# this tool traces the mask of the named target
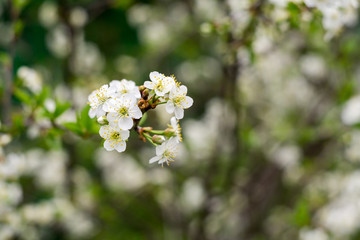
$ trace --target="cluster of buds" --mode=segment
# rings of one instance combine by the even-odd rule
[[[150,81],[145,81],[144,85],[136,86],[135,82],[124,79],[120,81],[114,80],[91,93],[88,98],[88,102],[90,106],[89,115],[92,118],[97,117],[99,123],[102,125],[99,132],[100,136],[104,139],[104,148],[108,151],[114,151],[123,152],[126,148],[126,142],[130,135],[130,131],[134,130],[144,142],[148,141],[156,147],[156,156],[150,159],[149,163],[157,162],[162,165],[165,163],[169,165],[170,161],[174,161],[179,143],[182,141],[179,120],[183,118],[184,114],[184,110],[192,106],[194,100],[187,95],[187,88],[176,81],[175,76],[166,76],[157,72],[150,72]],[[174,114],[168,126],[165,130],[155,130],[151,127],[141,127],[139,123],[143,122],[145,113],[151,109],[155,109],[160,104],[166,104],[166,111],[170,114]]]

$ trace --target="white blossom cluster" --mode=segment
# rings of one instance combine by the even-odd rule
[[[148,140],[151,143],[156,147],[156,156],[150,159],[150,163],[158,162],[160,164],[168,163],[174,160],[177,150],[177,145],[182,141],[181,136],[180,127],[178,121],[184,117],[184,109],[191,107],[193,103],[193,99],[187,95],[187,87],[177,82],[174,76],[166,76],[158,72],[151,72],[149,76],[151,81],[145,81],[143,86],[136,86],[134,81],[124,79],[120,81],[114,80],[91,93],[88,98],[88,102],[90,106],[89,115],[92,118],[97,117],[100,124],[104,124],[102,125],[99,132],[101,137],[105,139],[104,148],[108,151],[114,151],[123,152],[126,148],[126,142],[129,138],[131,129],[137,132],[144,141]],[[140,127],[139,123],[143,116],[148,110],[157,108],[155,107],[160,104],[166,104],[166,111],[170,114],[175,114],[171,119],[171,123],[167,129],[163,130],[154,130],[150,127]]]
[[[306,6],[320,10],[323,16],[322,23],[324,28],[327,32],[325,38],[329,39],[339,33],[344,26],[351,26],[355,24],[357,20],[357,10],[359,6],[358,0],[303,0]]]
[[[70,236],[76,239],[91,236],[95,225],[87,212],[93,208],[93,199],[88,193],[89,181],[81,181],[78,176],[80,172],[87,174],[83,169],[77,168],[72,175],[76,189],[73,201],[70,201],[70,197],[66,190],[66,175],[65,170],[67,159],[65,152],[59,151],[44,151],[40,149],[35,149],[22,153],[0,153],[0,159],[3,159],[0,165],[0,239],[13,239],[17,238],[26,239],[41,239],[41,227],[50,227],[55,224],[64,228]],[[34,190],[43,190],[52,194],[51,198],[34,201],[25,200],[27,196],[24,190],[24,186],[19,180],[25,177],[29,181],[33,182]],[[0,139],[0,147],[9,143]]]

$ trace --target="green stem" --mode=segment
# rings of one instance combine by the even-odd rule
[[[147,113],[145,112],[140,120],[138,124],[138,126],[142,126],[145,122],[147,119]]]
[[[162,102],[156,103],[156,105],[164,104],[168,102],[166,101]]]
[[[149,133],[159,135],[164,135],[165,133],[165,131],[163,130],[150,130]]]
[[[154,94],[151,99],[150,98],[149,104],[151,104],[156,101],[155,99],[156,95],[155,92]]]
[[[155,144],[152,140],[151,136],[149,134],[145,133],[143,133],[143,136],[152,144],[153,144],[156,148],[157,144]]]

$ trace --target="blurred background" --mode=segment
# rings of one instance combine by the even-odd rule
[[[358,0],[303,0],[108,0],[0,0],[0,92],[1,102],[0,149],[0,240],[50,240],[77,239],[112,240],[125,239],[266,240],[360,240],[360,136],[360,27],[357,21]],[[174,74],[180,82],[188,87],[188,93],[195,101],[180,122],[184,139],[175,162],[168,167],[149,165],[148,160],[155,155],[154,146],[139,140],[136,134],[132,133],[124,153],[108,152],[104,149],[96,120],[88,117],[87,97],[94,90],[114,79],[129,79],[141,86],[152,70],[169,75]],[[149,115],[148,123],[155,128],[166,128],[170,117],[161,105]]]

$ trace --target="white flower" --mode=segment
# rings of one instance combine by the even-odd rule
[[[175,137],[174,139],[173,137],[166,141],[164,142],[160,145],[156,147],[156,156],[150,159],[149,162],[150,164],[156,162],[163,165],[165,163],[167,163],[168,166],[171,161],[174,161],[174,159],[176,155],[178,147],[177,148],[178,142]]]
[[[118,98],[110,99],[104,106],[104,110],[110,113],[107,115],[107,119],[112,127],[118,126],[121,129],[128,129],[132,128],[133,124],[133,118],[138,119],[142,117],[142,113],[137,105],[137,101],[135,97],[127,94],[125,94]]]
[[[178,119],[182,119],[184,115],[184,109],[191,107],[193,103],[193,99],[190,97],[186,96],[187,92],[187,90],[186,86],[181,86],[179,87],[174,87],[170,92],[169,96],[169,100],[166,105],[166,111],[171,114],[171,113],[175,112],[175,117]]]
[[[89,104],[91,108],[89,111],[89,116],[90,118],[94,118],[95,116],[100,117],[105,115],[106,113],[103,108],[104,104],[109,100],[110,96],[109,86],[106,84],[101,87],[101,88],[94,91],[89,95],[88,100]]]
[[[125,151],[126,147],[126,142],[125,142],[129,137],[129,131],[127,130],[121,130],[117,125],[115,126],[106,125],[101,127],[99,132],[101,137],[105,139],[104,146],[107,151],[111,151],[115,149],[116,151],[121,152]]]
[[[170,121],[171,125],[171,128],[174,129],[175,133],[175,137],[178,142],[182,142],[181,129],[180,124],[179,126],[178,120],[174,117],[172,117]]]
[[[153,89],[158,96],[163,96],[171,90],[175,85],[175,81],[173,77],[165,77],[164,75],[157,72],[152,72],[151,71],[150,76],[151,81],[145,81],[144,84],[145,87],[151,89]]]
[[[110,90],[114,96],[115,97],[119,97],[124,94],[128,94],[132,95],[137,98],[139,98],[141,97],[140,92],[138,88],[135,84],[135,82],[124,79],[120,81],[118,80],[114,80],[110,82]]]

